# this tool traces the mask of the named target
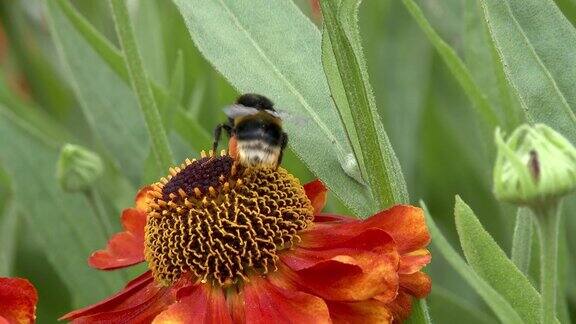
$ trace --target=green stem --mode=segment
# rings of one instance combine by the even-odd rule
[[[111,236],[114,232],[114,230],[109,218],[108,218],[106,213],[102,204],[102,200],[100,196],[96,190],[92,189],[87,189],[86,191],[82,191],[88,203],[96,216],[97,219],[107,238]]]
[[[148,131],[152,144],[152,150],[159,166],[161,170],[167,170],[172,165],[173,161],[172,155],[168,141],[154,97],[144,69],[141,57],[138,50],[130,18],[126,4],[126,0],[109,0],[110,5],[114,18],[117,33],[124,55],[124,59],[129,73],[130,79],[144,117]]]
[[[558,261],[558,240],[560,213],[560,202],[555,202],[540,208],[534,208],[533,211],[536,217],[540,236],[541,256],[541,287],[542,305],[543,309],[542,314],[543,318],[542,323],[547,324],[556,322],[557,277]]]

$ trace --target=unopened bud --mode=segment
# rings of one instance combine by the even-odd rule
[[[546,203],[562,197],[576,188],[576,150],[572,144],[561,135],[546,125],[538,124],[533,126],[523,125],[517,128],[505,142],[498,128],[496,131],[497,157],[494,169],[494,192],[497,199],[521,205],[536,205]]]
[[[101,158],[95,153],[78,145],[66,144],[61,151],[57,166],[57,178],[62,189],[69,192],[73,192],[84,191],[91,187],[103,172],[104,167]]]

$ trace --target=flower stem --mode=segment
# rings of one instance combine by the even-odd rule
[[[558,239],[560,214],[560,202],[555,202],[540,208],[534,208],[533,211],[536,217],[540,236],[541,256],[541,285],[542,307],[542,323],[547,324],[556,322],[557,277],[558,259]]]
[[[113,227],[109,219],[106,214],[102,205],[102,200],[100,196],[96,190],[92,188],[82,191],[88,203],[96,216],[97,219],[106,236],[106,237],[110,237],[114,232]]]
[[[154,97],[144,69],[141,57],[139,53],[133,29],[125,0],[109,0],[110,5],[114,18],[117,34],[123,51],[125,63],[128,69],[130,79],[144,117],[145,121],[152,144],[152,151],[161,170],[168,170],[173,162],[172,155],[168,141]]]

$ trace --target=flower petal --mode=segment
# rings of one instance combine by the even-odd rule
[[[137,208],[131,208],[123,211],[122,216],[122,223],[125,231],[113,235],[107,245],[106,249],[95,251],[89,258],[89,264],[91,267],[103,270],[111,270],[130,266],[144,261],[144,231],[147,216],[145,212]]]
[[[212,323],[217,324],[221,324],[233,323],[222,289],[218,288],[212,288],[207,285],[202,284],[184,288],[178,291],[178,298],[179,300],[155,318],[153,322],[157,324],[164,323],[176,324],[180,323],[184,324],[189,323],[203,323],[207,324]]]
[[[357,221],[359,220],[351,217],[337,215],[329,214],[316,214],[314,217],[314,221],[315,223],[336,222],[352,222]]]
[[[141,188],[138,192],[135,197],[135,208],[140,211],[146,212],[148,207],[148,201],[150,198],[148,194],[149,192],[153,190],[152,186],[146,186]]]
[[[71,312],[63,316],[60,320],[73,320],[74,323],[87,323],[104,322],[113,320],[117,322],[150,322],[153,318],[164,310],[176,300],[172,289],[160,286],[155,283],[150,270],[128,284],[125,289],[103,301],[91,306]]]
[[[369,299],[376,295],[387,294],[393,299],[398,288],[398,275],[396,271],[398,266],[399,257],[392,239],[386,232],[373,228],[367,230],[352,238],[341,237],[329,242],[321,250],[317,245],[315,249],[298,248],[280,255],[281,261],[289,268],[282,272],[291,283],[326,299],[341,301],[355,301]]]
[[[258,324],[285,323],[330,323],[330,318],[327,306],[322,299],[302,292],[284,288],[274,285],[265,279],[254,277],[243,289],[239,295],[243,300],[243,309],[245,317],[245,323]],[[234,313],[238,313],[237,309]]]
[[[1,324],[3,319],[7,323],[34,323],[35,319],[35,311],[38,298],[36,290],[32,284],[28,280],[17,278],[0,278],[0,322]]]
[[[417,272],[412,274],[400,274],[399,278],[401,289],[405,291],[411,295],[418,298],[424,298],[430,293],[432,284],[431,279],[426,273],[421,272]]]
[[[395,299],[387,303],[387,307],[392,315],[394,324],[398,324],[401,323],[409,317],[411,311],[412,305],[412,296],[405,292],[401,290],[398,294]],[[376,299],[380,300],[379,296]]]
[[[323,183],[317,179],[304,185],[304,189],[306,193],[314,208],[314,215],[319,214],[324,207],[326,202],[327,193],[327,189]]]
[[[430,241],[430,235],[426,226],[423,211],[419,208],[408,205],[398,205],[386,210],[378,213],[364,220],[326,223],[315,223],[314,230],[316,237],[309,237],[319,240],[318,242],[309,242],[318,245],[322,245],[335,239],[342,236],[350,237],[370,228],[378,228],[383,230],[390,234],[395,241],[401,254],[407,253],[427,246]],[[336,219],[340,216],[324,215],[331,216]]]
[[[363,251],[382,253],[384,258],[388,254],[392,253],[394,257],[391,261],[396,262],[397,256],[393,239],[386,232],[376,228],[372,228],[359,233],[353,237],[339,236],[341,237],[330,237],[330,240],[323,240],[322,236],[324,232],[317,233],[313,230],[306,232],[301,235],[302,241],[298,248],[290,251],[282,256],[285,262],[294,270],[300,270],[312,266],[317,263],[331,258],[338,255],[349,255],[353,256],[359,254]]]
[[[371,299],[358,302],[335,302],[331,301],[327,303],[333,323],[392,323],[392,316],[386,305],[378,300]]]
[[[425,249],[420,249],[415,251],[402,255],[400,261],[400,266],[398,272],[401,274],[411,274],[416,272],[426,265],[431,262],[431,255],[429,250]]]

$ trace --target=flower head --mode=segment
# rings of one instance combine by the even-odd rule
[[[0,324],[9,323],[27,324],[35,322],[35,314],[37,299],[38,299],[36,289],[27,280],[18,278],[0,278]]]
[[[325,323],[334,321],[399,322],[408,316],[412,299],[426,296],[430,290],[430,278],[419,270],[431,260],[426,247],[430,239],[421,209],[409,206],[396,206],[362,221],[335,215],[320,214],[326,198],[326,187],[318,180],[304,186],[283,168],[240,167],[231,156],[223,153],[220,157],[211,154],[170,169],[170,175],[157,183],[141,190],[136,199],[136,207],[124,211],[122,217],[125,231],[114,236],[106,249],[95,252],[90,258],[90,264],[98,269],[110,270],[146,261],[150,270],[131,282],[121,292],[98,304],[68,314],[63,318],[88,322],[103,321],[146,321],[178,323],[206,322],[215,323],[258,323],[283,321]]]
[[[57,166],[57,177],[61,187],[66,191],[73,192],[87,190],[103,172],[104,168],[101,158],[95,153],[77,145],[66,144],[61,151]]]
[[[576,150],[571,143],[548,126],[541,124],[537,124],[533,126],[525,125],[518,127],[504,143],[500,130],[496,130],[496,141],[498,148],[497,158],[494,169],[494,192],[498,199],[523,205],[534,205],[554,200],[568,193],[576,188]]]

